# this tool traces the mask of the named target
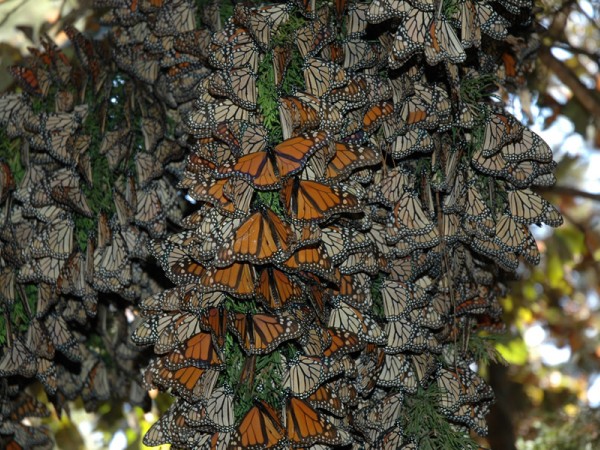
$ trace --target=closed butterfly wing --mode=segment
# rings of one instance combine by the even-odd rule
[[[246,352],[253,354],[266,354],[272,351],[283,342],[298,337],[301,333],[301,329],[298,323],[289,315],[279,316],[264,314],[249,315],[240,313],[231,313],[230,318],[231,330],[235,333]]]
[[[351,439],[348,433],[340,429],[335,428],[331,423],[326,420],[324,416],[311,407],[306,401],[293,397],[288,400],[286,407],[286,423],[287,437],[291,442],[293,447],[305,447],[310,446],[316,443],[322,443],[333,446],[342,445],[349,443]]]
[[[246,413],[233,436],[228,447],[229,450],[257,450],[273,448],[279,448],[285,439],[285,432],[283,428],[278,414],[267,402],[260,401]]]

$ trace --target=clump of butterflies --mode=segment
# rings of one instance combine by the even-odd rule
[[[62,377],[49,386],[39,361],[53,358],[24,338],[13,338],[0,363],[0,375],[33,377],[68,399],[95,389],[105,365],[91,363],[82,338],[58,341],[52,336],[95,315],[101,291],[139,302],[132,340],[140,346],[152,346],[154,356],[144,374],[144,385],[167,391],[177,399],[145,436],[145,444],[198,449],[335,448],[378,449],[415,448],[440,429],[484,434],[493,392],[471,367],[475,360],[468,343],[480,331],[501,331],[502,278],[516,270],[521,260],[536,264],[540,256],[528,226],[535,224],[561,225],[560,213],[531,189],[554,184],[552,153],[547,144],[512,117],[492,94],[500,86],[523,83],[529,47],[525,45],[531,13],[531,1],[424,0],[321,3],[301,0],[262,6],[213,2],[97,0],[95,6],[109,9],[99,20],[110,28],[115,65],[135,83],[125,83],[126,118],[108,115],[100,152],[113,170],[135,150],[134,172],[116,180],[114,220],[100,213],[97,234],[80,253],[64,243],[64,230],[73,233],[73,216],[92,216],[80,186],[94,182],[93,171],[86,171],[85,107],[56,101],[56,113],[33,113],[24,95],[0,99],[0,122],[34,154],[25,165],[39,171],[23,179],[6,211],[3,232],[2,269],[18,288],[23,282],[48,285],[46,302],[36,308],[36,324],[52,338],[38,337],[72,361],[81,361],[83,389],[65,394]],[[94,45],[71,29],[81,65],[95,93],[114,88],[115,78],[106,76],[88,48]],[[65,71],[64,60],[47,50],[46,79],[33,67],[37,82],[22,86],[32,96]],[[430,423],[412,415],[415,397],[432,402],[432,412],[449,427],[415,431],[415,422]],[[144,260],[147,236],[148,249],[175,287],[162,290],[134,260]],[[34,407],[17,414],[21,392],[3,380],[9,400],[0,412],[5,417],[36,416]],[[166,173],[173,173],[196,206],[186,217]],[[131,129],[143,116],[138,148]],[[31,354],[27,374],[14,362]],[[17,441],[17,424],[0,432]],[[125,320],[115,341],[135,353],[122,337]],[[75,124],[52,126],[55,115]],[[84,306],[78,323],[69,311]],[[46,261],[54,262],[53,276],[46,275]],[[167,235],[166,218],[179,231]],[[132,281],[137,270],[145,283]]]
[[[70,59],[47,35],[42,38],[43,50],[31,49],[32,57],[10,70],[22,92],[0,96],[0,121],[2,137],[0,236],[0,448],[52,449],[54,445],[47,429],[23,423],[24,418],[48,416],[48,410],[24,389],[35,380],[40,382],[58,414],[68,410],[68,402],[81,398],[89,411],[111,398],[147,405],[149,401],[138,370],[147,358],[131,340],[130,317],[140,299],[164,290],[164,277],[150,259],[147,246],[148,239],[166,236],[169,225],[179,227],[186,201],[176,193],[177,173],[182,169],[184,150],[167,124],[167,112],[152,90],[120,72],[112,62],[108,40],[92,41],[70,26],[65,29],[76,57]]]

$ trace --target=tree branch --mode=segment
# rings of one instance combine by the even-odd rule
[[[551,187],[539,187],[535,189],[537,192],[544,193],[562,195],[566,196],[575,197],[586,198],[595,201],[600,201],[600,194],[592,193],[575,188],[567,186],[553,186]]]
[[[571,90],[573,94],[582,105],[586,111],[595,117],[600,117],[600,102],[591,92],[565,64],[552,55],[550,48],[544,45],[540,49],[539,54],[540,58],[545,65],[556,74],[557,77]]]

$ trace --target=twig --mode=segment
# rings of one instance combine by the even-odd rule
[[[20,4],[16,5],[12,10],[8,11],[4,18],[0,21],[0,26],[4,25],[9,19],[11,16],[13,14],[26,3],[30,0],[23,0]]]
[[[598,194],[580,190],[579,189],[567,186],[554,186],[552,187],[542,187],[536,188],[536,191],[543,193],[562,195],[566,196],[586,198],[595,201],[600,201],[600,194]]]
[[[565,64],[552,55],[550,48],[546,46],[541,46],[539,53],[540,58],[545,65],[571,90],[573,94],[582,105],[586,111],[595,117],[600,117],[600,103],[594,95]]]

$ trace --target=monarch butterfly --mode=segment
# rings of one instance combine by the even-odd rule
[[[275,86],[280,89],[285,78],[286,73],[290,63],[292,59],[292,49],[290,45],[280,45],[274,47],[272,51],[273,55],[274,78]]]
[[[268,207],[263,207],[244,220],[234,232],[232,242],[221,250],[218,255],[216,265],[226,265],[233,260],[238,261],[249,261],[256,264],[261,264],[284,260],[293,251],[295,235],[289,225],[284,222]]]
[[[328,93],[333,89],[342,87],[349,81],[346,72],[343,68],[332,62],[313,57],[310,57],[305,60],[303,70],[306,88],[308,93],[321,97]]]
[[[171,433],[171,429],[174,426],[173,419],[175,408],[172,406],[153,424],[143,437],[143,444],[149,446],[155,446],[172,443],[177,437]],[[181,427],[177,432],[182,432]]]
[[[417,390],[417,380],[414,374],[414,370],[411,364],[411,359],[404,354],[400,353],[394,355],[386,354],[384,364],[380,373],[377,385],[385,387],[395,387],[400,389],[404,392],[411,393],[415,393]]]
[[[85,36],[72,26],[64,26],[64,31],[72,42],[78,58],[82,65],[92,77],[95,86],[97,82],[98,82],[101,76],[102,66],[101,62],[94,48],[92,41],[88,40]]]
[[[483,151],[480,149],[474,152],[471,161],[474,168],[487,175],[502,177],[506,177],[507,171],[507,167],[509,167],[509,163],[505,160],[501,152],[496,153],[488,157],[483,156]]]
[[[404,159],[416,153],[430,153],[434,148],[434,144],[430,134],[424,128],[414,128],[406,132],[406,134],[397,136],[392,148],[391,155],[394,159]]]
[[[282,444],[285,439],[285,433],[278,414],[269,404],[263,401],[258,401],[246,414],[238,426],[229,444],[228,449],[234,450],[251,449],[255,450],[271,448],[276,448]]]
[[[552,160],[552,152],[549,146],[537,135],[525,127],[522,133],[521,140],[507,144],[501,148],[501,152],[505,160],[511,163],[517,163],[526,160],[533,160],[542,163],[550,163]]]
[[[106,156],[108,161],[109,167],[112,171],[117,167],[123,158],[128,152],[128,143],[130,136],[130,130],[127,128],[123,128],[113,131],[107,131],[103,136],[100,146],[99,153]]]
[[[384,280],[382,287],[382,297],[385,317],[390,321],[396,320],[413,309],[422,307],[428,302],[428,297],[425,290],[420,288],[417,284],[411,283],[405,283],[389,280]]]
[[[55,312],[51,312],[44,320],[44,324],[49,337],[56,350],[60,352],[72,361],[77,362],[82,361],[83,356],[79,348],[79,343],[71,332],[69,327],[61,315]]]
[[[43,282],[49,284],[54,285],[65,262],[64,260],[51,257],[44,257],[28,260],[20,269],[17,278],[17,282]]]
[[[152,183],[147,186],[136,193],[137,199],[137,203],[134,218],[134,222],[148,231],[151,237],[158,237],[162,236],[166,228],[164,207],[160,194],[160,185]]]
[[[349,177],[351,173],[360,168],[377,165],[381,162],[381,154],[371,146],[365,146],[349,143],[335,142],[335,154],[327,166],[326,171],[326,178],[330,180],[337,180],[341,181]]]
[[[188,6],[185,2],[177,3],[164,2],[157,11],[156,18],[153,23],[153,33],[159,36],[168,36],[188,32],[194,30],[196,26],[195,15],[193,9]]]
[[[129,259],[125,242],[118,229],[113,230],[111,241],[106,245],[98,246],[94,252],[94,278],[99,277],[116,277],[125,285],[129,284],[131,275],[126,268]]]
[[[433,239],[439,238],[436,228],[425,212],[419,199],[417,193],[405,187],[403,194],[394,208],[394,216],[396,220],[396,224],[404,231],[411,235],[423,235],[433,232]]]
[[[359,422],[363,422],[366,427],[380,432],[380,433],[392,427],[400,415],[403,404],[404,397],[403,393],[399,392],[393,394],[389,394],[374,405],[370,407],[362,408],[357,414]]]
[[[58,170],[48,177],[45,189],[50,197],[60,204],[67,206],[79,213],[87,217],[92,217],[92,212],[85,196],[79,185],[79,177],[77,173],[68,168]]]
[[[145,152],[137,152],[134,159],[135,161],[135,170],[137,174],[140,187],[144,187],[148,182],[148,181],[161,176],[163,171],[161,163],[157,160],[155,156]]]
[[[181,52],[199,57],[204,60],[206,60],[211,37],[211,31],[205,28],[203,29],[199,29],[178,33],[175,37],[173,43],[173,48],[178,51]]]
[[[288,139],[294,134],[315,128],[320,124],[320,118],[317,109],[311,105],[295,97],[281,97],[279,101],[279,113],[282,126],[283,135],[284,139]]]
[[[305,399],[315,392],[327,379],[336,375],[337,373],[329,371],[328,367],[324,365],[320,358],[305,356],[297,356],[288,362],[282,382],[282,386],[290,391],[293,396],[300,398]]]
[[[513,219],[518,222],[526,225],[543,222],[551,226],[556,227],[562,225],[562,218],[555,207],[538,195],[534,193],[529,189],[513,190],[508,191],[507,198],[510,213]]]
[[[305,58],[317,55],[324,47],[334,41],[335,37],[333,30],[327,25],[327,20],[325,23],[320,20],[313,20],[298,29],[295,35],[295,41],[299,51],[303,58]]]
[[[372,134],[381,124],[384,119],[394,113],[394,106],[391,102],[387,102],[383,101],[371,107],[365,114],[363,120],[363,128],[368,134]]]
[[[37,371],[37,359],[35,354],[31,352],[19,338],[12,340],[12,346],[5,351],[2,358],[0,361],[0,375],[6,377],[18,374],[28,378],[33,377]]]
[[[396,354],[399,352],[409,351],[418,353],[426,349],[428,344],[428,332],[410,319],[401,317],[396,320],[388,322],[384,328],[387,335],[387,343],[384,351],[389,354]]]
[[[229,320],[230,329],[236,335],[246,352],[250,354],[266,354],[271,352],[283,342],[296,338],[302,333],[301,326],[289,315],[280,315],[256,314],[230,313]]]
[[[365,235],[357,231],[346,227],[330,226],[322,229],[321,234],[321,241],[324,252],[330,257],[333,264],[338,266],[347,258],[348,254],[369,246],[370,244]]]
[[[48,408],[41,402],[34,397],[24,392],[19,392],[16,397],[10,399],[6,398],[6,404],[2,405],[9,410],[4,411],[5,417],[10,418],[11,421],[20,422],[20,421],[29,417],[35,417],[42,418],[50,415]]]
[[[242,67],[224,71],[220,71],[214,72],[210,79],[209,88],[209,92],[217,96],[224,96],[229,98],[236,104],[245,109],[252,110],[256,109],[256,97],[257,93],[256,86],[257,75],[248,68]]]
[[[217,429],[220,433],[230,432],[234,431],[234,422],[233,399],[234,401],[233,391],[227,384],[214,390],[211,395],[206,404],[206,417],[203,421]]]
[[[368,308],[372,305],[371,288],[371,279],[366,273],[358,273],[353,275],[347,275],[345,274],[340,277],[339,288],[335,288],[328,291],[328,293],[335,298],[343,301],[351,306],[360,310],[364,310],[364,308]]]
[[[496,231],[494,239],[499,246],[506,249],[508,251],[519,251],[523,250],[526,243],[526,236],[530,235],[529,231],[525,225],[519,224],[508,214],[503,214],[496,224]]]
[[[347,16],[347,31],[346,38],[361,38],[366,32],[368,24],[368,20],[370,5],[361,3],[353,3],[347,6],[348,11]],[[342,14],[338,14],[339,17]]]
[[[196,201],[207,202],[216,207],[221,214],[237,218],[241,218],[245,217],[249,211],[254,192],[249,187],[249,183],[241,179],[215,179],[208,173],[196,173],[184,172],[182,177],[179,182],[178,187],[183,188],[189,188],[188,195]]]
[[[397,2],[392,4],[386,0],[374,0],[369,6],[366,16],[367,20],[372,23],[380,23],[386,20],[398,17],[404,17],[407,12],[411,10],[411,6],[404,3]]]
[[[75,224],[70,216],[56,218],[46,225],[30,244],[31,251],[31,255],[36,258],[45,257],[51,257],[59,259],[67,259],[73,250],[73,236]]]
[[[337,299],[333,301],[333,307],[331,311],[328,323],[329,327],[337,328],[350,331],[358,336],[361,341],[382,344],[386,341],[386,337],[382,330],[379,326],[372,318],[349,305],[343,301]]]
[[[298,249],[286,260],[280,263],[285,269],[297,273],[301,273],[306,272],[313,273],[322,278],[329,281],[334,282],[339,278],[339,271],[333,268],[330,258],[323,252],[321,248],[312,246]]]
[[[173,371],[163,367],[160,359],[153,359],[146,371],[145,378],[146,384],[151,386],[154,384],[167,389],[172,389],[178,394],[188,401],[194,403],[206,398],[208,393],[212,392],[218,377],[219,371],[206,370],[191,366],[186,367]]]
[[[510,22],[493,10],[491,6],[487,4],[473,2],[472,0],[466,0],[460,4],[456,12],[457,18],[460,22],[461,34],[461,42],[464,48],[468,48],[472,46],[477,47],[481,47],[481,31],[496,40],[504,40],[508,32],[506,28],[510,26]]]
[[[222,47],[218,47],[209,53],[209,61],[211,65],[221,70],[229,70],[237,68],[247,68],[252,74],[258,74],[259,54],[259,48],[251,39],[244,29],[240,29],[236,34],[236,38],[231,42],[227,43]]]
[[[185,341],[184,345],[176,348],[166,356],[164,364],[170,370],[177,370],[183,367],[190,366],[201,368],[209,368],[212,370],[218,370],[224,367],[224,360],[217,346],[213,344],[212,334],[203,332],[195,335]]]
[[[424,52],[427,64],[435,65],[443,61],[449,61],[456,64],[466,61],[466,54],[458,37],[446,18],[442,16],[441,18],[435,18],[428,26],[429,30],[424,47]]]
[[[256,289],[256,294],[259,300],[261,301],[272,310],[279,310],[287,304],[301,299],[303,295],[302,284],[295,277],[275,268],[268,267],[261,270]]]
[[[20,87],[29,94],[39,97],[44,97],[48,94],[50,86],[50,81],[49,74],[41,68],[36,70],[21,66],[10,66],[8,69],[12,76]]]
[[[348,70],[357,71],[361,69],[371,68],[379,64],[383,58],[383,51],[381,47],[378,43],[368,42],[358,38],[343,40],[341,50],[343,57],[342,67]]]
[[[337,394],[331,388],[326,385],[320,385],[306,400],[313,408],[317,408],[339,417],[343,417],[346,413],[346,408]]]
[[[261,125],[242,121],[231,121],[218,124],[213,134],[217,138],[222,140],[230,146],[232,151],[237,157],[265,150],[268,143],[268,133],[265,127]]]
[[[295,179],[290,179],[285,183],[281,194],[282,202],[286,207],[293,220],[308,222],[320,222],[326,220],[332,215],[338,213],[352,213],[360,211],[360,204],[357,198],[349,192],[343,187],[332,187],[313,181],[303,181]]]
[[[367,104],[367,93],[368,85],[366,79],[361,76],[349,76],[349,82],[344,86],[330,90],[332,91],[327,96],[328,101],[336,104],[336,102],[345,104],[344,111],[348,110],[361,108]]]
[[[198,108],[187,115],[184,121],[194,134],[201,134],[206,133],[207,137],[217,125],[218,123],[236,120],[240,120],[247,121],[249,117],[249,111],[235,104],[232,100],[226,99],[208,104],[201,104]]]
[[[483,231],[493,235],[495,228],[492,215],[483,198],[481,192],[474,182],[468,182],[467,184],[466,195],[464,199],[464,216],[468,219],[476,220],[483,228]]]
[[[254,265],[247,263],[238,263],[236,262],[227,267],[221,268],[212,267],[207,269],[201,276],[201,283],[205,289],[212,290],[220,290],[240,298],[244,298],[253,295],[256,276]]]
[[[146,311],[161,310],[169,312],[179,310],[195,313],[199,313],[207,308],[216,307],[222,304],[225,298],[225,294],[217,291],[211,292],[204,292],[202,288],[194,283],[186,284],[172,288],[142,299],[140,303],[140,308]]]
[[[57,293],[68,294],[74,295],[83,299],[83,306],[87,315],[92,318],[96,313],[96,301],[97,295],[88,282],[88,276],[83,255],[79,251],[74,251],[69,257],[64,265],[56,282],[56,289]]]
[[[290,138],[275,146],[273,150],[253,153],[240,157],[231,170],[235,173],[246,177],[258,188],[271,188],[279,185],[280,180],[288,177],[303,169],[308,159],[326,145],[331,139],[331,134],[323,130]],[[227,172],[230,168],[223,168]]]
[[[532,185],[535,186],[550,186],[554,184],[556,180],[553,174],[549,173],[555,169],[557,163],[553,162],[548,164],[541,164],[534,161],[525,161],[515,164],[507,164],[506,168],[498,175],[504,178],[518,189],[526,188]]]
[[[300,446],[305,447],[313,445],[317,442],[321,442],[331,446],[340,445],[347,445],[351,440],[350,435],[345,431],[335,427],[305,401],[294,397],[290,397],[286,406],[286,428],[288,437],[294,447]]]
[[[524,128],[513,116],[507,113],[494,112],[490,113],[489,119],[485,122],[482,146],[482,152],[484,157],[490,157],[508,143],[517,140],[522,135]]]
[[[441,410],[451,414],[455,412],[461,404],[468,402],[463,393],[464,388],[457,375],[446,369],[440,368],[436,376],[436,380],[441,392],[441,395],[439,399]]]
[[[234,18],[237,23],[246,27],[255,41],[264,52],[268,51],[270,47],[272,34],[280,25],[288,20],[289,12],[289,5],[285,4],[283,5],[273,5],[257,8],[252,8],[242,5],[236,5],[234,12]]]
[[[355,384],[357,392],[364,396],[369,396],[375,387],[384,363],[385,357],[384,351],[379,347],[373,344],[367,344],[356,362],[358,373]]]

